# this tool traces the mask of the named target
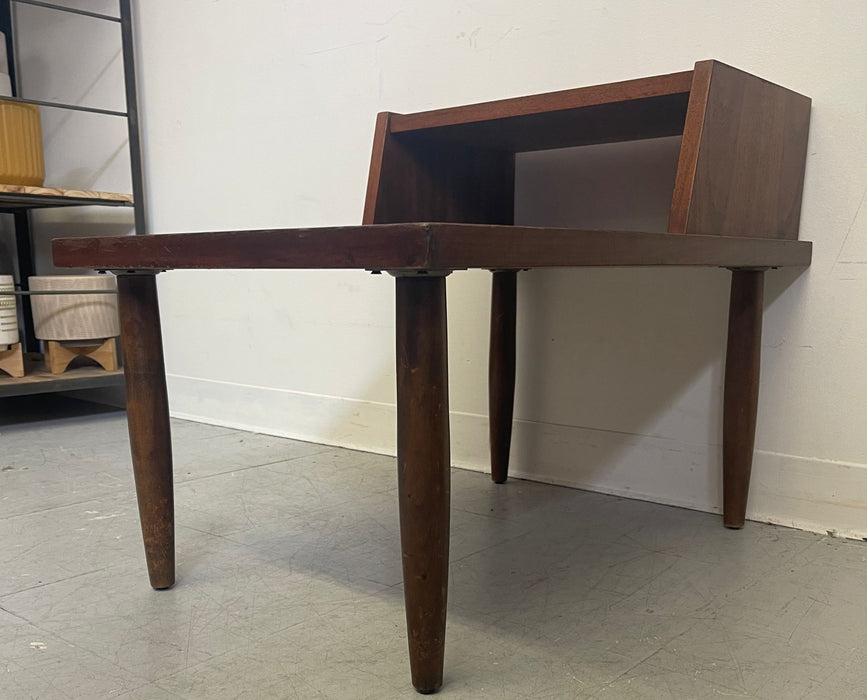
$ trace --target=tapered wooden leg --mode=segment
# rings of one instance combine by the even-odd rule
[[[725,377],[723,426],[724,526],[731,528],[740,528],[744,525],[754,446],[759,386],[763,305],[763,270],[732,270]]]
[[[450,468],[445,276],[407,276],[396,279],[396,310],[398,474],[401,539],[404,585],[412,684],[423,694],[436,692],[442,686],[448,577]]]
[[[516,362],[516,328],[517,270],[501,270],[493,272],[492,283],[491,324],[489,358],[489,424],[492,480],[497,484],[507,481],[509,463],[514,400]]]
[[[154,274],[137,273],[118,276],[117,284],[126,391],[127,413],[132,458],[144,545],[151,586],[157,589],[170,588],[175,582],[173,484],[170,427],[160,321],[155,278]]]

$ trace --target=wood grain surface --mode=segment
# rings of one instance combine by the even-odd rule
[[[489,439],[492,480],[496,483],[504,483],[508,476],[513,417],[516,374],[517,270],[495,270],[492,275],[491,316],[489,351]]]
[[[412,682],[418,692],[433,693],[442,685],[449,567],[450,467],[446,293],[445,277],[412,275],[396,278],[396,350],[398,491],[405,602]]]
[[[328,269],[439,270],[472,268],[509,269],[541,267],[612,266],[666,266],[759,267],[805,266],[810,264],[812,243],[777,239],[633,232],[440,223],[417,223],[309,229],[288,229],[135,236],[57,239],[53,241],[54,262],[56,266],[116,270],[213,269]]]
[[[0,193],[60,197],[78,198],[97,199],[128,202],[132,203],[133,199],[132,194],[117,193],[98,191],[81,190],[50,187],[42,187],[19,185],[0,184]]]
[[[78,346],[68,346],[56,341],[49,340],[44,342],[45,352],[45,360],[48,370],[53,374],[60,374],[66,371],[70,363],[79,357],[87,357],[107,371],[117,370],[117,361],[116,342],[115,337],[106,338],[103,342],[90,345]]]
[[[122,344],[126,394],[127,417],[134,476],[144,545],[151,586],[156,589],[170,588],[175,583],[175,556],[173,474],[170,424],[160,321],[155,274],[119,275],[118,292],[122,338],[127,339]]]
[[[707,104],[713,61],[697,62],[694,70],[681,144],[670,211],[668,230],[671,233],[686,233],[687,221],[692,193]]]
[[[20,378],[24,376],[24,365],[22,347],[22,343],[17,343],[10,345],[0,345],[0,371],[4,372],[14,378]]]
[[[668,95],[640,98],[630,101],[596,104],[569,109],[509,117],[487,121],[475,121],[406,132],[393,132],[398,136],[424,136],[441,144],[451,144],[506,151],[513,153],[670,136],[682,133],[689,96],[688,92],[680,92]]]
[[[691,99],[676,182],[669,231],[732,236],[757,235],[797,240],[806,161],[811,102],[807,97],[716,61],[696,64],[697,85]],[[706,89],[706,102],[701,106],[701,93]],[[704,82],[709,71],[710,75],[706,88]],[[693,110],[693,101],[700,103]]]
[[[396,133],[408,131],[427,130],[449,126],[483,122],[487,123],[536,115],[556,113],[609,104],[622,103],[689,93],[692,81],[692,70],[665,75],[649,77],[559,91],[402,115],[393,114],[391,132]]]
[[[374,131],[371,159],[369,169],[362,223],[366,225],[376,223],[376,204],[379,197],[381,176],[383,161],[390,125],[391,112],[382,112],[377,115]]]
[[[395,115],[385,114],[378,119],[371,165],[371,178],[376,178],[376,184],[369,184],[363,223],[374,224],[434,221],[466,223],[512,224],[514,209],[514,152],[507,150],[493,149],[475,144],[441,142],[425,133],[396,135],[390,132],[389,126]]]
[[[761,356],[764,270],[733,270],[731,278],[730,302],[724,384],[723,432],[723,461],[724,483],[723,506],[724,526],[735,529],[744,527],[753,455],[757,417]]]

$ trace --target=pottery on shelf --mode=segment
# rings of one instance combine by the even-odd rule
[[[0,97],[13,97],[11,83],[11,79],[9,73],[7,52],[6,43],[6,38],[4,33],[0,31]]]
[[[18,329],[16,297],[9,295],[0,295],[0,350],[5,350],[7,346],[11,346],[19,342],[19,333]],[[14,291],[14,278],[10,275],[0,275],[0,292],[5,292]]]
[[[95,341],[118,336],[120,332],[116,294],[70,294],[42,295],[36,294],[30,297],[36,337],[41,340],[68,341]],[[35,276],[28,279],[30,291],[55,291],[116,290],[116,281],[114,275],[89,275],[85,276]]]
[[[38,105],[19,103],[0,99],[0,179],[0,184],[35,186],[41,187],[44,183],[45,173],[40,112]],[[12,97],[12,87],[8,69],[5,36],[0,31],[0,97]]]
[[[45,179],[45,171],[39,107],[35,105],[18,103],[0,99],[0,141],[4,146],[0,151],[0,183],[10,185],[43,186]]]

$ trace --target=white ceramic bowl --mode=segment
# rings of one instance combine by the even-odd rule
[[[6,37],[4,33],[0,31],[0,73],[9,73],[8,66],[8,62],[6,42]]]
[[[6,349],[6,346],[15,344],[19,342],[19,335],[17,319],[17,305],[16,301],[17,297],[11,296],[0,295],[0,349]],[[14,278],[10,275],[0,275],[0,291],[14,291]]]
[[[31,302],[36,337],[43,340],[69,341],[99,340],[120,335],[116,294],[62,294],[58,295],[32,295]],[[28,281],[31,291],[116,290],[116,281],[114,275],[90,275],[86,276],[31,276]]]

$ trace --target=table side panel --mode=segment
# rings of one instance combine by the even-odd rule
[[[380,112],[377,116],[376,120],[364,207],[362,223],[366,225],[376,223],[376,213],[377,205],[380,195],[380,186],[383,161],[392,113],[388,112]]]
[[[689,200],[685,232],[729,236],[741,236],[758,231],[770,237],[796,240],[798,234],[807,149],[811,102],[809,98],[713,60],[709,87],[694,177]]]
[[[681,143],[670,212],[668,229],[669,233],[685,233],[696,170],[707,104],[713,61],[699,61],[695,66]]]

